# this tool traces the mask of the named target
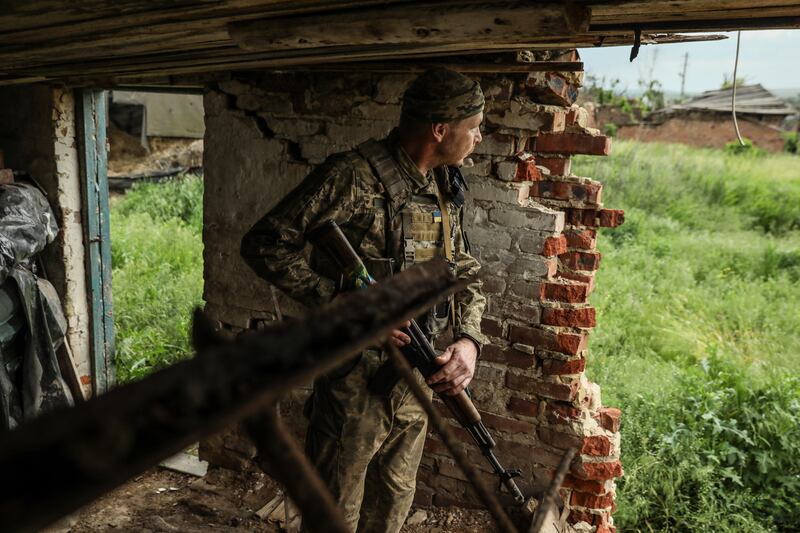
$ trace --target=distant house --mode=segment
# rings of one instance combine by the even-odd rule
[[[731,110],[732,98],[732,88],[705,92],[687,101],[673,105],[650,114],[641,125],[620,126],[618,134],[620,138],[637,140],[645,142],[674,142],[703,147],[721,147],[736,139]],[[758,84],[736,88],[736,111],[741,133],[757,146],[772,152],[783,151],[783,126],[799,111],[786,101],[776,96]]]

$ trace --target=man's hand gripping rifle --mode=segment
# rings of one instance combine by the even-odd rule
[[[502,466],[492,451],[496,444],[483,423],[480,416],[471,399],[468,388],[456,395],[439,395],[458,421],[470,434],[482,453],[487,459],[501,483],[520,504],[526,500],[512,478],[520,476],[520,470],[507,470]],[[341,271],[345,286],[361,289],[375,283],[364,264],[338,226],[334,221],[329,220],[316,229],[311,236],[312,243],[329,255]],[[410,344],[402,347],[401,351],[412,367],[416,367],[426,378],[434,374],[440,368],[435,362],[438,354],[415,320],[411,320],[409,327],[401,330],[411,338]]]

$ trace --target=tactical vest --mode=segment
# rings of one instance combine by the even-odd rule
[[[447,177],[441,168],[434,170],[438,194],[413,194],[409,184],[402,174],[390,152],[382,142],[371,140],[360,145],[357,150],[369,163],[373,171],[385,189],[386,243],[386,261],[366,260],[367,267],[373,271],[378,279],[397,271],[405,270],[413,265],[439,257],[446,259],[455,273],[453,246],[456,228],[450,221],[449,204],[441,191]],[[424,327],[431,336],[441,333],[454,316],[452,295],[448,300],[434,307],[424,318]]]

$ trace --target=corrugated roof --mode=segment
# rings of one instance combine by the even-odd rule
[[[771,93],[759,84],[754,85],[737,87],[736,102],[737,114],[782,115],[792,115],[798,113],[797,109],[784,100]],[[683,103],[670,106],[664,111],[686,111],[699,110],[706,111],[731,112],[732,88],[708,91]]]

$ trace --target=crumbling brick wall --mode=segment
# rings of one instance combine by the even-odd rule
[[[588,299],[601,256],[595,249],[597,227],[613,227],[622,222],[622,212],[602,208],[600,182],[570,175],[571,154],[608,155],[611,140],[588,128],[586,111],[573,106],[583,73],[539,73],[482,76],[480,80],[487,97],[484,139],[473,156],[476,165],[465,172],[470,186],[465,224],[472,248],[485,268],[484,288],[489,301],[482,328],[492,341],[485,347],[472,385],[475,400],[498,443],[498,453],[506,465],[523,469],[522,484],[547,483],[564,450],[572,446],[581,449],[561,492],[569,508],[568,520],[590,531],[613,531],[614,479],[623,473],[619,459],[619,410],[601,407],[600,388],[585,377],[588,335],[596,320]],[[275,299],[267,284],[255,277],[237,255],[241,234],[329,154],[350,149],[367,138],[384,136],[398,122],[400,97],[414,75],[343,74],[327,73],[252,74],[222,82],[206,94],[206,154],[205,247],[207,308],[223,329],[233,334],[275,318],[275,302],[287,315],[300,311],[282,295]],[[433,434],[428,440],[418,480],[417,503],[472,504],[477,501],[441,442]],[[253,450],[232,431],[203,446],[205,457],[235,465],[245,462]],[[478,468],[489,469],[462,431],[466,449]],[[303,391],[286,408],[297,413]]]

